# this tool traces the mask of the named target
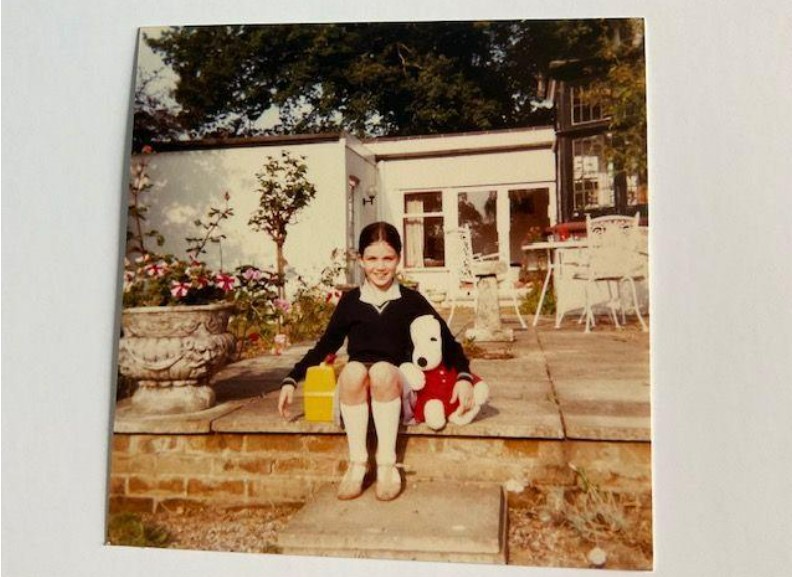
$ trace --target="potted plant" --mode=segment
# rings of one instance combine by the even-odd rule
[[[215,394],[210,385],[210,378],[231,359],[236,351],[236,339],[228,330],[229,319],[235,311],[244,315],[258,314],[269,309],[274,296],[275,274],[252,266],[239,267],[232,273],[212,269],[200,259],[209,243],[219,243],[225,236],[219,233],[220,223],[234,213],[228,205],[230,194],[224,194],[225,208],[210,208],[206,219],[195,220],[202,234],[188,239],[187,258],[159,254],[146,248],[146,239],[154,238],[161,247],[165,240],[155,231],[144,230],[146,208],[141,202],[141,193],[152,187],[146,175],[146,159],[133,166],[130,187],[130,231],[127,244],[129,254],[125,260],[122,326],[118,360],[120,373],[138,383],[130,401],[134,410],[146,414],[184,413],[205,410],[215,404]]]

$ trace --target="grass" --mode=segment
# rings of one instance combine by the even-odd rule
[[[170,541],[170,534],[164,529],[155,525],[144,523],[140,517],[134,513],[124,512],[125,513],[112,514],[109,519],[107,531],[107,539],[109,544],[113,545],[143,547],[166,547]]]

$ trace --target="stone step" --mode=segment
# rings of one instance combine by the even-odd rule
[[[395,501],[383,502],[376,500],[373,487],[369,487],[358,499],[340,502],[335,495],[336,486],[326,485],[292,519],[279,535],[278,543],[284,554],[344,557],[501,564],[505,564],[507,559],[506,545],[507,517],[506,501],[500,486],[477,486],[436,482],[409,483],[404,491]]]

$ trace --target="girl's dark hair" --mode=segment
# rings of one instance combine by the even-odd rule
[[[392,225],[383,221],[379,221],[370,224],[363,228],[359,236],[358,251],[361,257],[367,247],[376,242],[383,241],[390,245],[398,254],[401,254],[402,246],[401,239],[398,230]]]

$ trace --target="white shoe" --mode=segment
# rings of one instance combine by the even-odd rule
[[[377,468],[376,495],[377,500],[388,501],[395,499],[401,493],[402,487],[402,480],[399,472],[395,465],[381,465]]]
[[[349,500],[354,499],[361,495],[363,491],[363,482],[368,469],[367,463],[350,462],[346,472],[339,485],[337,492],[337,498],[341,500]]]

